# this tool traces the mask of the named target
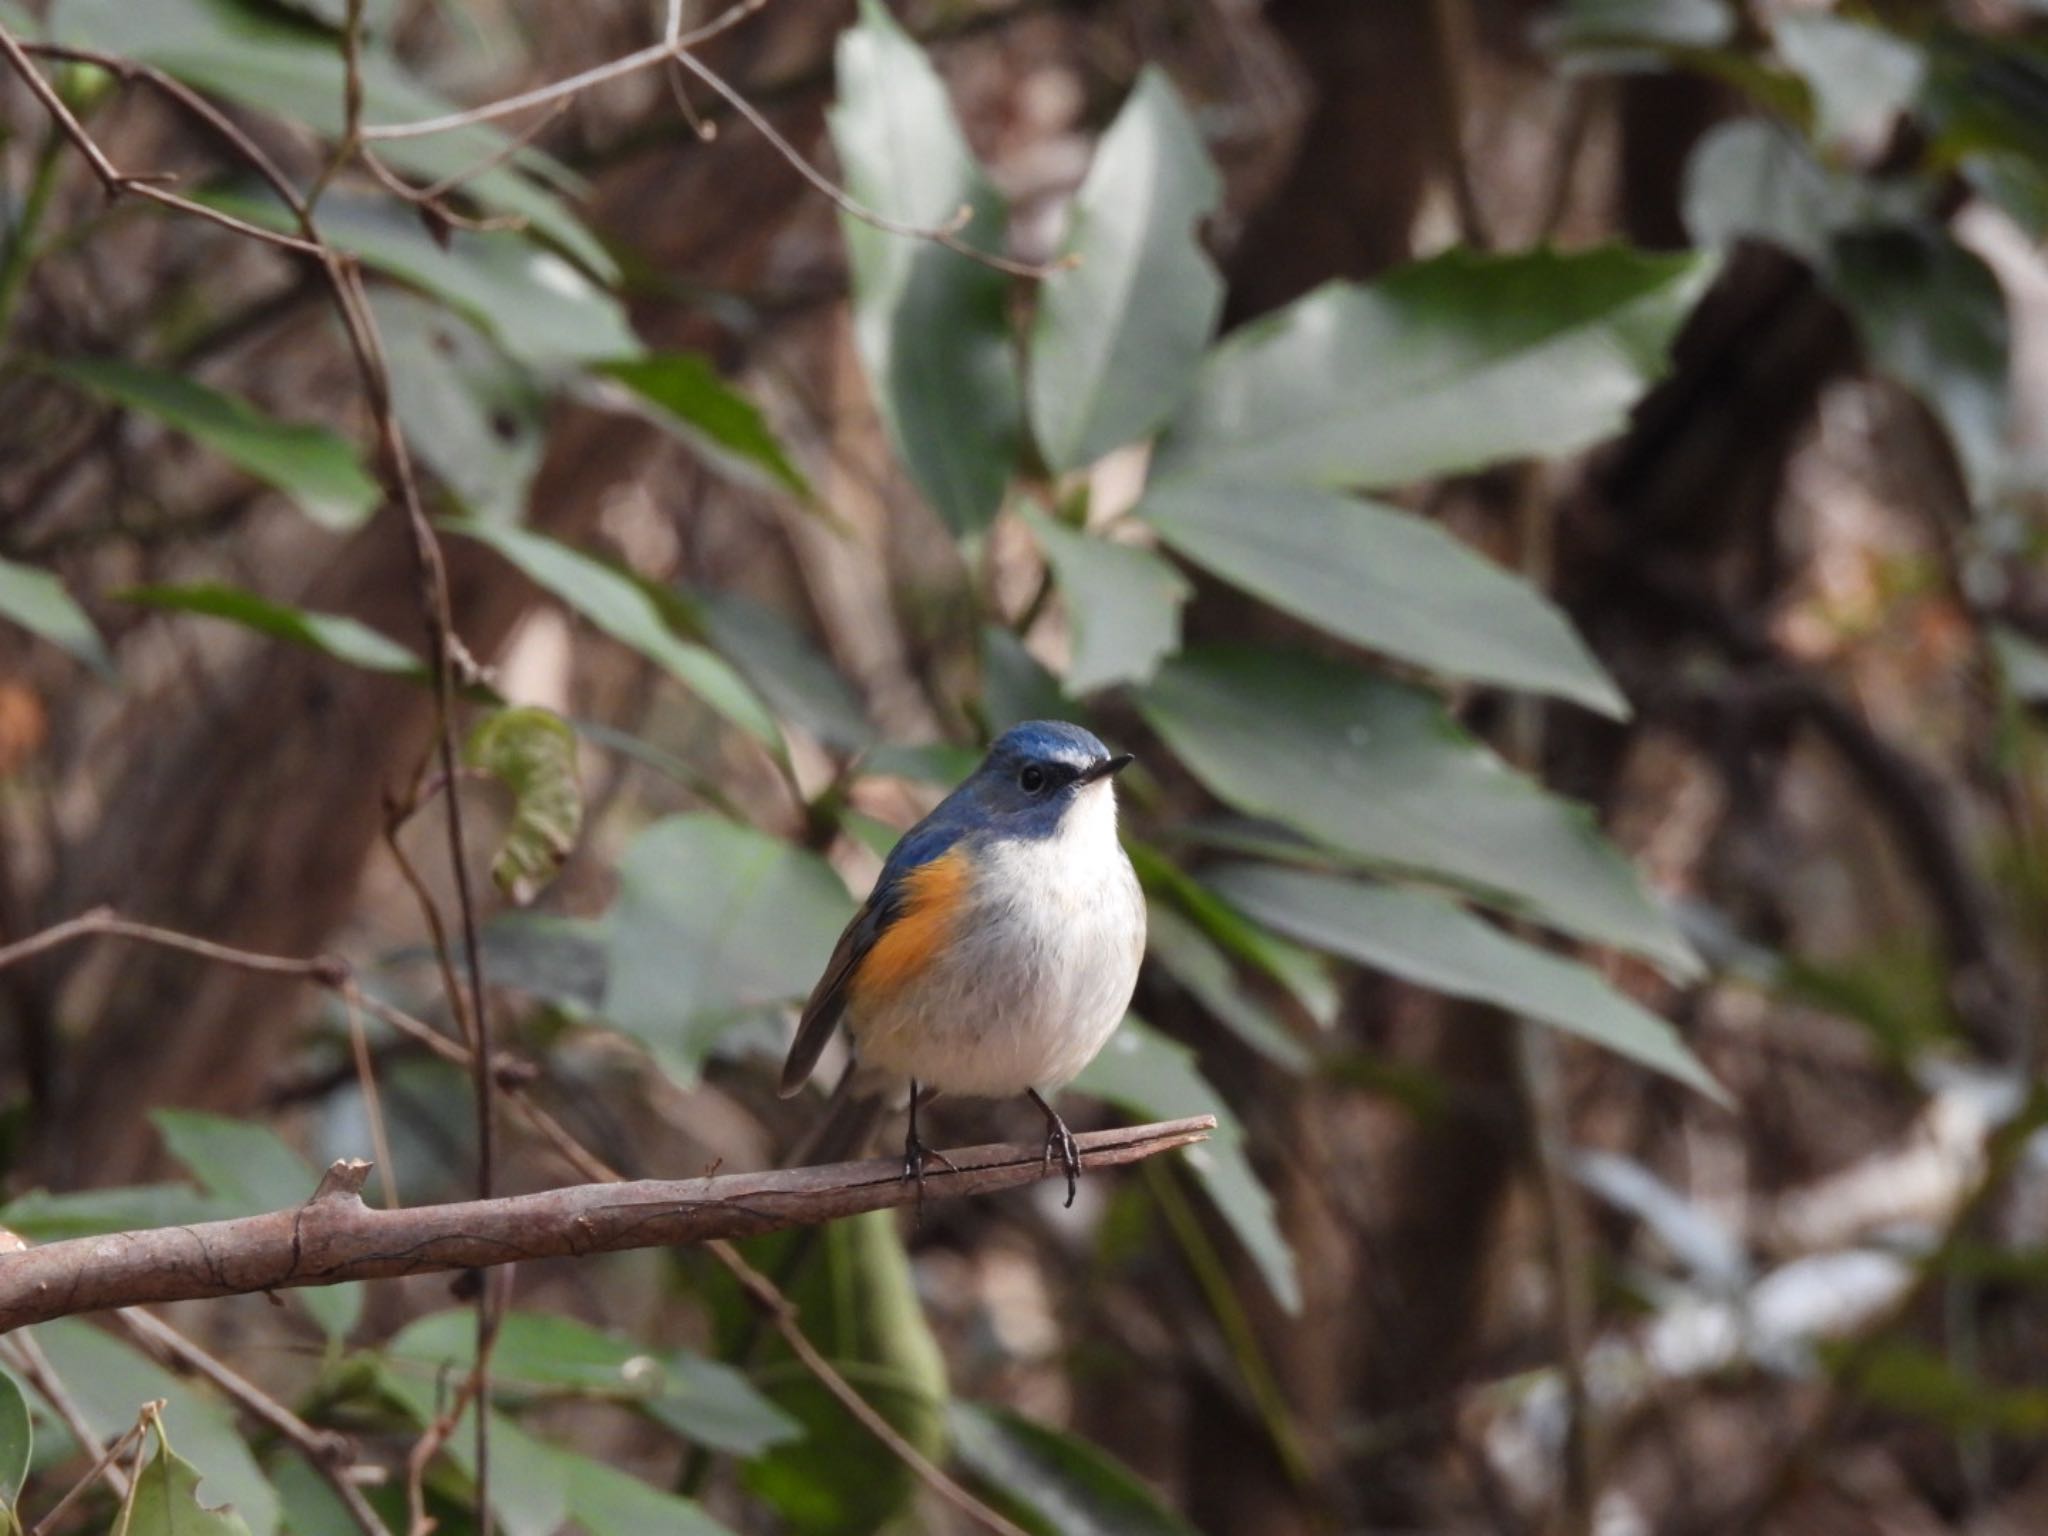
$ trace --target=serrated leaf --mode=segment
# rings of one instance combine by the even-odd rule
[[[320,1180],[310,1163],[269,1128],[258,1123],[193,1111],[161,1109],[150,1115],[171,1154],[192,1173],[210,1196],[241,1216],[292,1208],[310,1200]],[[361,1317],[362,1284],[352,1282],[334,1286],[295,1288],[293,1297],[331,1338],[343,1338]]]
[[[1032,1528],[1049,1536],[1194,1536],[1194,1528],[1164,1506],[1134,1474],[1086,1440],[1039,1423],[1007,1409],[956,1400],[948,1411],[957,1458],[983,1482],[1000,1491]]]
[[[0,616],[62,648],[110,681],[114,678],[113,662],[102,639],[83,609],[70,597],[57,575],[28,565],[0,558]]]
[[[1495,257],[1459,250],[1405,269],[1369,286],[1329,285],[1225,338],[1201,370],[1193,395],[1175,418],[1156,459],[1154,482],[1200,477],[1351,488],[1383,487],[1525,457],[1566,455],[1613,435],[1648,385],[1665,372],[1670,341],[1716,268],[1712,257],[1655,255],[1609,247],[1570,254],[1547,250]]]
[[[25,1390],[8,1371],[0,1368],[0,1514],[12,1519],[17,1509],[32,1461],[34,1440],[33,1425]]]
[[[546,393],[540,373],[517,364],[477,326],[452,308],[403,289],[377,286],[369,298],[382,335],[396,413],[412,449],[468,513],[491,523],[516,523],[522,519],[545,444]]]
[[[583,808],[575,734],[565,721],[547,709],[529,706],[502,709],[485,717],[474,729],[464,747],[464,761],[502,783],[513,797],[513,813],[492,864],[492,878],[502,892],[516,905],[527,905],[545,887],[573,851],[582,824]]]
[[[231,1506],[209,1507],[200,1501],[200,1473],[175,1453],[160,1421],[155,1426],[158,1442],[157,1452],[136,1478],[129,1500],[115,1526],[113,1536],[250,1536],[250,1528]]]
[[[1628,703],[1565,617],[1539,590],[1466,546],[1436,524],[1386,505],[1311,488],[1237,484],[1208,479],[1170,484],[1146,497],[1137,512],[1179,554],[1296,616],[1361,645],[1438,672],[1567,698],[1615,718],[1626,718]]]
[[[1586,809],[1549,795],[1456,727],[1434,697],[1335,661],[1297,653],[1210,646],[1175,658],[1136,696],[1139,709],[1192,772],[1219,796],[1243,811],[1274,820],[1362,862],[1434,876],[1571,933],[1642,953],[1678,974],[1697,974],[1698,959],[1624,857],[1602,836]]]
[[[1595,970],[1506,935],[1439,894],[1266,865],[1230,864],[1205,877],[1231,903],[1261,921],[1305,943],[1449,995],[1486,1002],[1604,1046],[1726,1103],[1726,1095],[1669,1023],[1611,987]]]
[[[836,874],[817,856],[753,829],[709,815],[684,815],[661,820],[639,835],[619,864],[619,899],[606,920],[610,971],[602,1012],[614,1025],[647,1043],[666,1071],[683,1083],[694,1083],[706,1057],[739,1021],[768,1016],[803,999],[820,973],[855,905]]]
[[[48,363],[49,371],[103,400],[152,417],[289,497],[305,514],[331,529],[346,530],[360,525],[382,502],[382,490],[363,468],[352,445],[323,426],[280,420],[238,397],[214,389],[183,375],[108,358],[67,358]]]
[[[185,612],[226,620],[267,636],[322,653],[365,670],[419,678],[427,675],[423,661],[405,646],[348,616],[315,612],[272,601],[249,591],[225,585],[204,584],[185,586],[147,586],[126,589],[112,594],[117,600],[165,611]]]
[[[1278,1225],[1272,1198],[1256,1176],[1244,1151],[1242,1126],[1222,1096],[1200,1074],[1191,1051],[1131,1014],[1072,1086],[1151,1121],[1214,1114],[1218,1123],[1208,1139],[1182,1154],[1211,1201],[1250,1253],[1275,1300],[1291,1315],[1300,1312],[1301,1296],[1294,1255]]]
[[[1032,339],[1029,383],[1032,421],[1042,457],[1055,471],[1078,468],[1157,429],[1183,397],[1220,313],[1223,283],[1198,238],[1198,224],[1216,208],[1222,185],[1193,124],[1164,72],[1149,65],[1096,151],[1095,160],[1072,205],[1061,253],[1079,263],[1053,271],[1040,283]]]
[[[1072,652],[1065,681],[1066,692],[1077,697],[1110,685],[1149,680],[1162,658],[1179,648],[1180,611],[1193,589],[1174,567],[1152,551],[1079,532],[1031,508],[1024,513],[1058,579],[1072,635]]]
[[[132,1428],[142,1405],[160,1399],[182,1455],[199,1474],[206,1500],[231,1505],[252,1536],[274,1536],[279,1520],[277,1498],[234,1426],[230,1414],[209,1391],[177,1377],[101,1330],[73,1318],[37,1325],[36,1337],[77,1404],[90,1431],[104,1443]]]
[[[597,376],[615,381],[646,407],[649,418],[673,432],[723,471],[753,485],[777,486],[807,500],[812,491],[755,403],[721,378],[709,359],[694,352],[666,352],[598,363],[592,370]]]
[[[466,519],[446,521],[448,530],[488,545],[539,585],[602,630],[657,663],[692,690],[704,703],[779,754],[783,747],[775,722],[745,682],[718,654],[676,635],[656,599],[632,578],[555,540],[523,529],[485,524]]]
[[[1002,501],[1021,436],[1021,389],[1007,315],[1009,282],[1002,274],[940,245],[841,216],[851,267],[856,344],[887,432],[911,478],[956,535],[984,530]],[[867,207],[899,223],[922,227],[952,226],[962,208],[972,210],[957,238],[987,251],[1000,249],[1005,210],[959,133],[944,86],[924,53],[876,0],[863,0],[859,24],[841,34],[835,58],[839,97],[828,118],[848,192]]]
[[[944,1461],[948,1388],[944,1357],[926,1319],[892,1212],[870,1212],[825,1226],[818,1250],[788,1290],[806,1336],[910,1444],[934,1461]],[[779,1405],[804,1425],[804,1436],[748,1462],[740,1473],[748,1491],[774,1505],[796,1536],[854,1536],[883,1529],[905,1509],[918,1485],[899,1459],[879,1454],[871,1431],[855,1422],[819,1382],[797,1366],[778,1337],[761,1351],[760,1375]]]

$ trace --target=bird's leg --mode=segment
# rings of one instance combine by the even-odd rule
[[[1066,1209],[1072,1206],[1081,1169],[1078,1148],[1074,1138],[1062,1119],[1036,1089],[1027,1089],[1028,1095],[1046,1118],[1047,1127],[1042,1166],[1049,1171],[1053,1154],[1057,1147],[1067,1183]]]
[[[915,1181],[917,1192],[916,1208],[917,1218],[921,1223],[925,1165],[929,1161],[936,1161],[949,1171],[957,1174],[959,1170],[945,1154],[924,1144],[918,1133],[918,1111],[921,1101],[936,1095],[922,1092],[914,1078],[910,1085],[908,1125],[902,1178]]]

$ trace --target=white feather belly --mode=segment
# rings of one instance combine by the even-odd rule
[[[926,971],[888,996],[849,1009],[848,1024],[861,1065],[895,1073],[949,1094],[1000,1097],[1063,1086],[1090,1062],[1124,1016],[1134,987],[1145,943],[1145,909],[1139,885],[1117,839],[1113,789],[1106,783],[1086,789],[1052,838],[1001,843],[985,851],[950,946]]]

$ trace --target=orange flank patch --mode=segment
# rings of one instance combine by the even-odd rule
[[[948,940],[953,925],[963,907],[973,872],[966,855],[950,851],[904,875],[901,914],[880,936],[859,965],[852,988],[858,994],[886,993],[908,983],[923,971]]]

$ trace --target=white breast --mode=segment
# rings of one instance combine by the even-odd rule
[[[950,1094],[997,1097],[1060,1087],[1080,1072],[1105,1043],[1128,1007],[1145,945],[1145,913],[1141,890],[1117,838],[1113,787],[1106,782],[1083,789],[1053,838],[1001,843],[983,854],[975,885],[948,951],[915,981],[869,1007],[849,1009],[848,1024],[862,1065],[894,1072]]]

